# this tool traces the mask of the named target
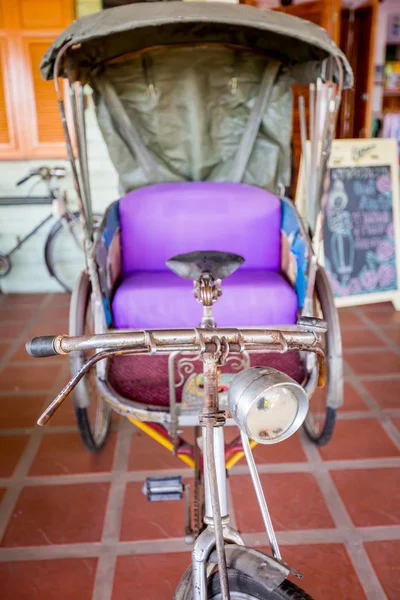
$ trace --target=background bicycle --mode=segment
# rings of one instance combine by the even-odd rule
[[[35,182],[26,195],[21,197],[0,199],[0,206],[13,205],[30,205],[47,204],[51,205],[51,212],[37,224],[21,239],[17,238],[17,242],[7,253],[0,253],[0,277],[6,277],[12,268],[12,255],[50,221],[55,220],[46,238],[44,248],[44,260],[50,276],[55,278],[65,291],[70,292],[77,276],[85,266],[85,262],[82,245],[82,230],[79,218],[79,213],[74,211],[69,205],[66,194],[60,190],[59,183],[66,175],[66,170],[63,166],[51,168],[44,166],[31,170],[28,174],[18,181],[16,185],[20,186],[34,178]],[[31,195],[34,189],[41,182],[45,184],[47,193],[44,197]],[[99,223],[101,216],[95,214],[94,219],[95,226]]]

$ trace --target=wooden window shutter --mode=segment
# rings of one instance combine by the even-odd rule
[[[9,116],[8,112],[8,108],[6,104],[5,79],[5,74],[6,70],[5,65],[5,46],[4,41],[2,38],[0,41],[0,145],[4,147],[9,145],[10,141],[10,137],[8,121]]]
[[[46,82],[42,79],[39,69],[42,56],[54,40],[74,19],[74,0],[0,0],[0,158],[57,158],[66,156],[66,151],[53,82]],[[4,47],[4,41],[8,42],[9,48]]]
[[[57,100],[53,81],[49,82],[42,79],[39,68],[42,56],[48,48],[52,40],[41,37],[39,39],[35,38],[25,39],[25,56],[28,68],[31,78],[30,97],[29,104],[32,114],[32,118],[31,133],[29,143],[30,147],[29,152],[31,156],[65,156],[65,150],[63,130],[58,109]]]

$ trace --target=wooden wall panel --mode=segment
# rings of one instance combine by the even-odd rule
[[[8,112],[6,102],[5,79],[5,46],[4,41],[0,39],[0,145],[9,145],[10,141],[9,129],[8,120]]]
[[[71,10],[72,6],[72,2],[61,0],[17,0],[19,5],[19,16],[21,29],[30,30],[39,30],[62,29],[74,18]]]

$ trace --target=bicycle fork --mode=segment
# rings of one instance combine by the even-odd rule
[[[218,400],[218,377],[219,351],[214,354],[208,353],[203,354],[204,386],[204,409],[199,417],[202,428],[204,475],[205,511],[204,522],[207,526],[196,540],[192,554],[193,590],[193,600],[207,600],[207,582],[206,563],[212,550],[216,548],[219,570],[222,600],[230,600],[227,566],[225,552],[225,541],[243,545],[243,541],[238,533],[229,527],[229,519],[227,503],[226,475],[224,445],[224,430],[225,418],[224,413],[219,411]]]
[[[193,591],[193,600],[207,600],[207,571],[206,566],[211,553],[215,547],[218,563],[222,600],[230,600],[228,574],[225,551],[225,542],[231,543],[241,546],[245,546],[243,540],[239,533],[229,525],[230,518],[228,513],[227,498],[227,478],[225,462],[224,430],[225,420],[224,412],[219,410],[218,399],[218,366],[220,362],[221,350],[218,346],[215,354],[207,353],[203,354],[204,390],[204,409],[200,416],[200,423],[202,427],[204,478],[205,510],[204,522],[206,527],[196,540],[194,546],[192,555]],[[242,442],[256,496],[266,529],[272,554],[280,562],[281,558],[277,542],[247,436],[242,433]]]

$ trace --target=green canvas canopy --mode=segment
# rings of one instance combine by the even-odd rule
[[[353,82],[351,69],[344,55],[322,28],[310,22],[280,12],[229,3],[193,2],[150,2],[121,6],[77,20],[58,37],[43,57],[41,71],[45,79],[52,79],[54,61],[60,49],[68,42],[74,43],[68,54],[70,72],[74,71],[77,78],[83,78],[85,71],[95,69],[104,62],[122,55],[153,46],[179,44],[217,43],[237,45],[261,52],[280,61],[285,65],[298,66],[297,73],[305,79],[315,80],[315,65],[321,63],[330,56],[339,58],[344,68],[344,87],[351,87]]]
[[[59,74],[68,77],[71,82],[89,83],[93,89],[98,122],[124,191],[152,183],[190,180],[241,181],[277,192],[290,183],[292,120],[292,86],[293,82],[308,83],[323,75],[330,61],[330,78],[339,79],[342,70],[344,85],[352,85],[352,74],[348,62],[324,30],[309,22],[278,12],[231,4],[200,2],[154,2],[122,6],[76,21],[57,39],[43,58],[41,68],[43,76],[51,80],[57,55],[64,46]]]

